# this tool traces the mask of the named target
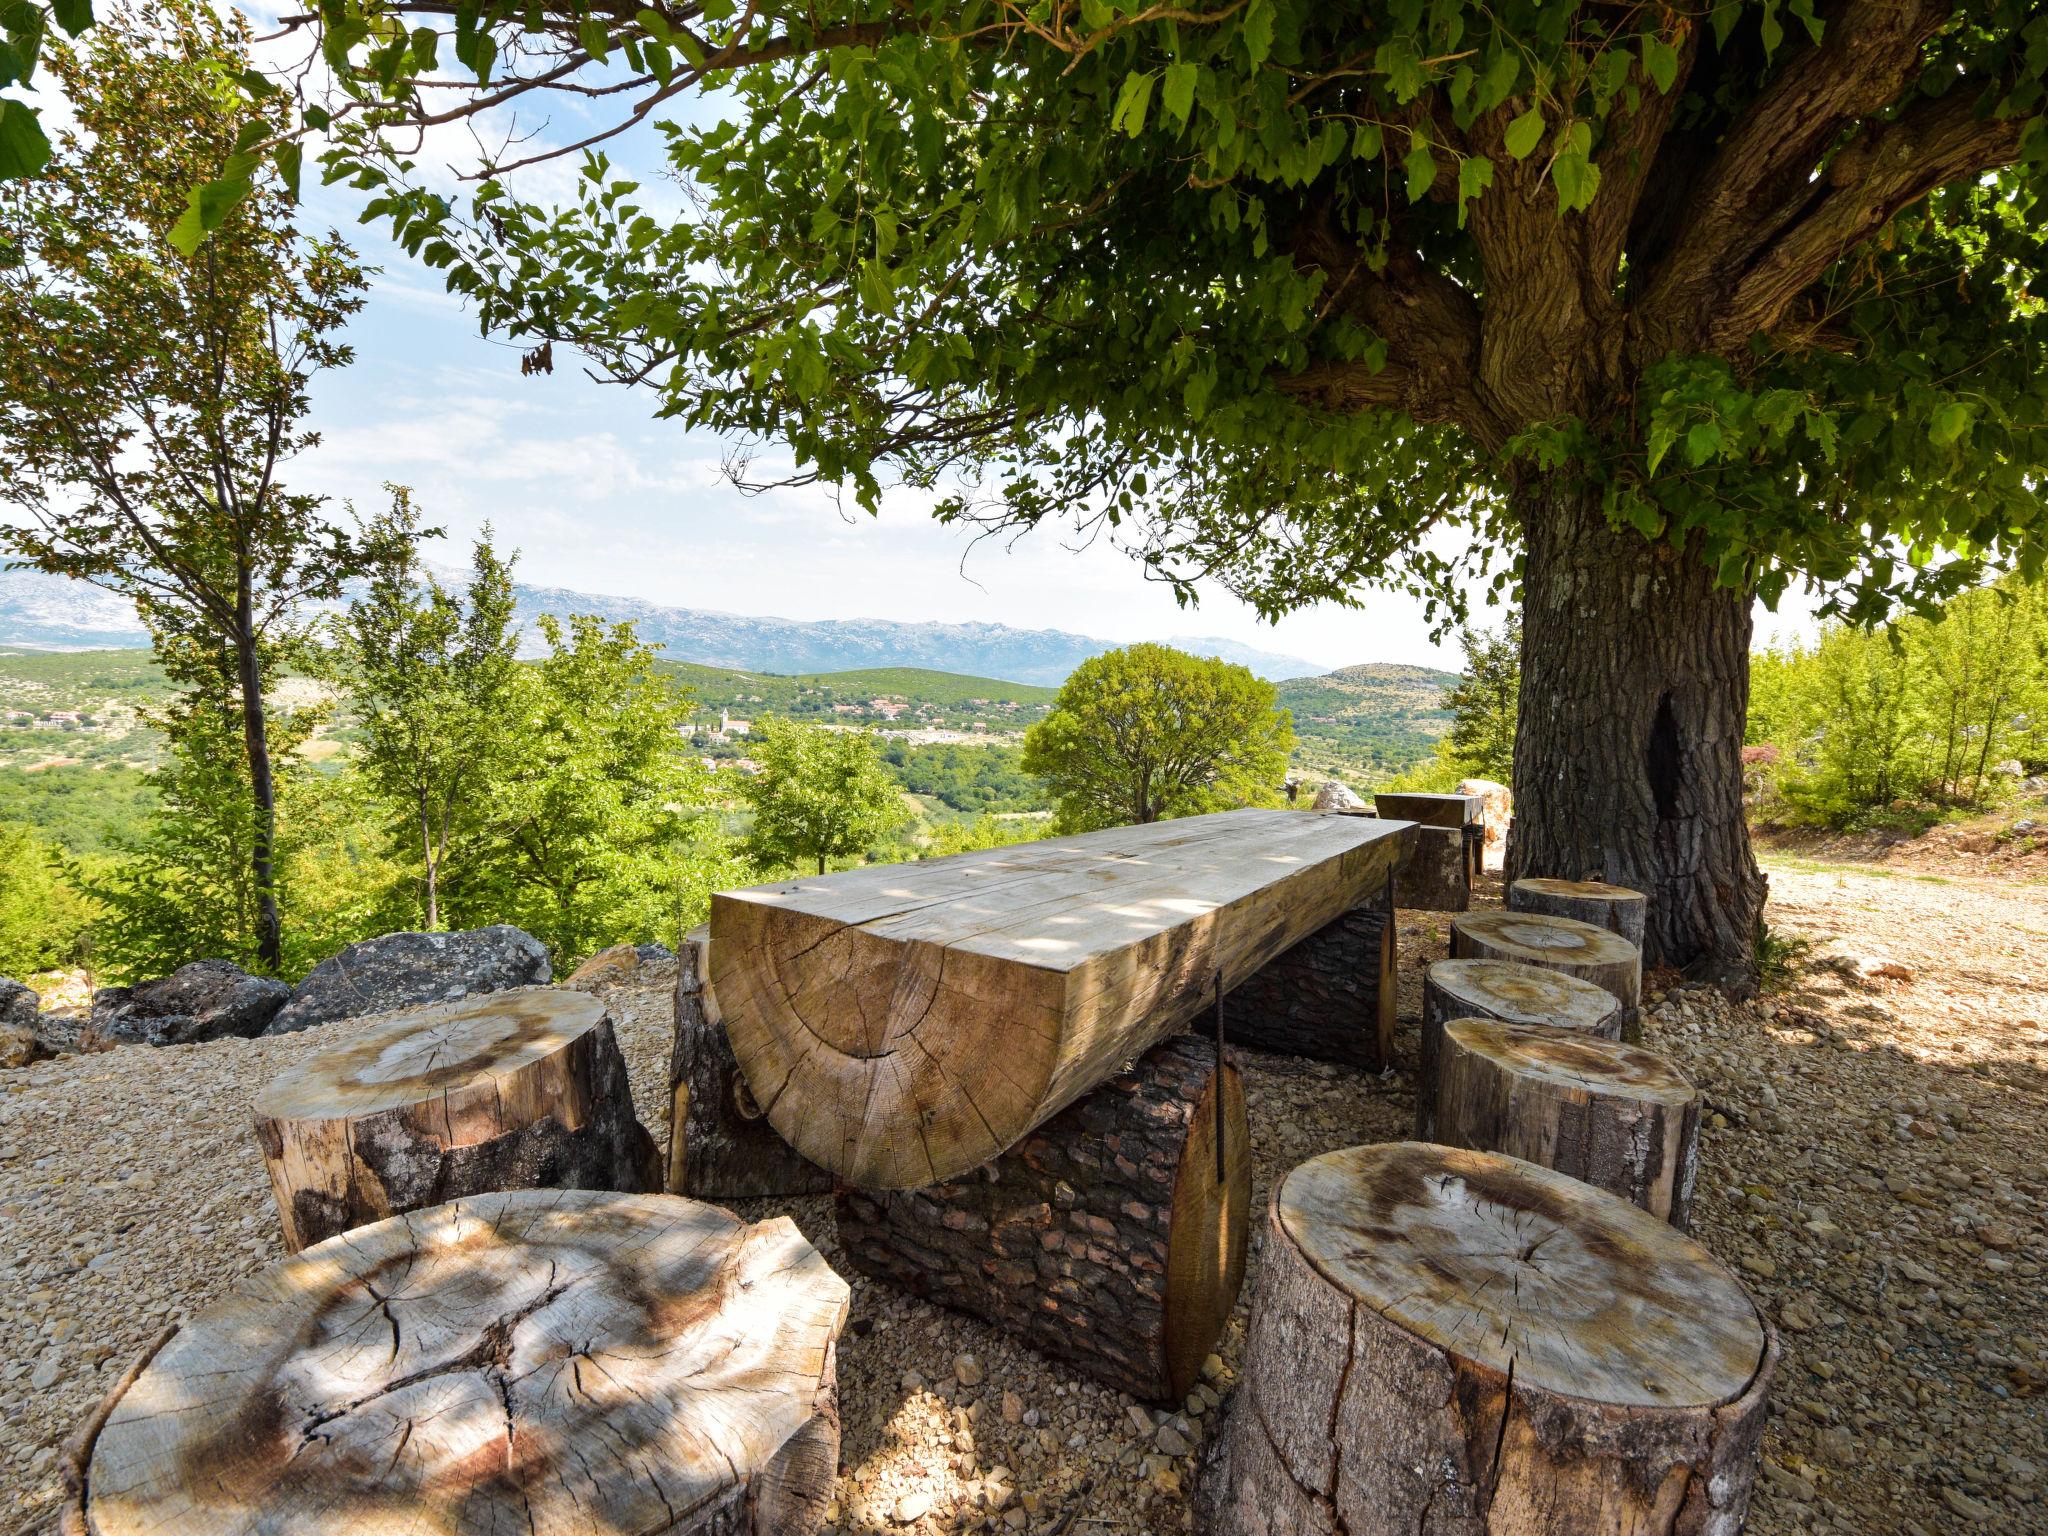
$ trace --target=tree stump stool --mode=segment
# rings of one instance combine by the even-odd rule
[[[831,1192],[834,1177],[796,1152],[774,1131],[740,1071],[709,984],[709,929],[692,931],[678,950],[674,1037],[669,1074],[671,1096],[669,1157],[666,1186],[670,1193],[719,1200],[768,1196],[785,1197]]]
[[[1777,1355],[1776,1339],[1740,1282],[1701,1246],[1640,1210],[1568,1177],[1512,1158],[1410,1142],[1329,1152],[1294,1169],[1275,1190],[1252,1308],[1241,1385],[1204,1466],[1198,1502],[1215,1536],[1409,1536],[1418,1531],[1451,1535],[1719,1536],[1742,1528]]]
[[[529,988],[482,994],[335,1029],[340,1042],[276,1078],[255,1099],[255,1128],[268,1168],[289,1252],[391,1215],[486,1191],[548,1187],[644,1192],[660,1189],[659,1153],[634,1114],[627,1071],[603,1006],[587,993],[555,988]]]
[[[1546,1025],[1604,1038],[1619,1038],[1623,1020],[1619,1000],[1597,985],[1563,973],[1512,962],[1478,959],[1451,959],[1429,965],[1424,980],[1417,1093],[1417,1133],[1420,1140],[1435,1141],[1435,1113],[1444,1027],[1453,1019],[1472,1017],[1495,1019],[1513,1023]]]
[[[1622,1006],[1621,1037],[1633,1042],[1640,1038],[1638,1012],[1641,984],[1641,951],[1637,946],[1606,929],[1573,919],[1499,910],[1463,913],[1451,921],[1450,955],[1454,958],[1485,958],[1538,966],[1587,980],[1611,993]]]
[[[1248,1228],[1250,1149],[1241,1078],[1233,1067],[1218,1068],[1213,1044],[1185,1035],[1156,1047],[1133,1068],[1066,1109],[1004,1155],[966,1175],[910,1193],[843,1189],[837,1201],[838,1233],[848,1262],[914,1293],[986,1319],[1035,1348],[1145,1401],[1179,1402],[1192,1386],[1236,1300],[1243,1276]]]
[[[1577,881],[1543,878],[1523,878],[1510,883],[1506,904],[1509,910],[1573,919],[1614,932],[1641,950],[1645,939],[1648,904],[1645,893],[1598,881]]]
[[[1450,1021],[1443,1033],[1434,1139],[1443,1144],[1506,1154],[1556,1170],[1620,1197],[1687,1231],[1697,1164],[1697,1137],[1704,1096],[1668,1059],[1641,1047],[1541,1025],[1516,1025],[1478,1018]]]
[[[1229,1042],[1257,1049],[1341,1063],[1377,1072],[1391,1065],[1396,1005],[1396,935],[1390,885],[1381,901],[1351,910],[1267,964],[1224,998],[1224,1024]]]
[[[786,1218],[749,1225],[712,1206],[667,1197],[550,1190],[478,1196],[379,1222],[270,1266],[176,1329],[147,1362],[114,1390],[73,1447],[72,1530],[104,1536],[237,1531],[327,1536],[420,1530],[455,1536],[540,1532],[801,1536],[819,1530],[831,1498],[839,1445],[834,1355],[850,1292]]]

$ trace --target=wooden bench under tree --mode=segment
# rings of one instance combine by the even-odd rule
[[[903,1190],[941,1182],[986,1163],[1190,1021],[1275,958],[1382,891],[1414,829],[1408,823],[1282,810],[1240,810],[714,894],[710,919],[712,983],[733,1053],[753,1097],[777,1133],[812,1161],[858,1188]]]
[[[519,1532],[662,1533],[666,1536],[806,1536],[820,1529],[832,1497],[839,1445],[835,1358],[850,1291],[785,1217],[750,1226],[715,1206],[664,1196],[546,1190],[481,1196],[386,1220],[316,1246],[250,1277],[176,1329],[116,1386],[72,1446],[70,1529],[105,1536],[261,1531],[317,1536],[413,1531],[478,1536]]]

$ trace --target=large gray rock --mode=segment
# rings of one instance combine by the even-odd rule
[[[1313,809],[1320,812],[1364,810],[1365,802],[1347,786],[1336,780],[1329,780],[1320,786],[1313,801]]]
[[[39,1017],[40,998],[33,989],[15,980],[0,977],[0,1026],[33,1029]]]
[[[210,959],[190,963],[167,977],[142,983],[132,988],[103,988],[94,993],[90,1020],[81,1043],[89,1050],[123,1044],[170,1045],[259,1036],[291,995],[291,989],[280,981],[253,975],[226,960]]]
[[[511,925],[498,925],[457,933],[394,933],[354,944],[317,966],[295,989],[288,1004],[271,1020],[266,1034],[282,1034],[341,1019],[380,1014],[416,1005],[550,981],[552,972],[546,949],[533,936]]]

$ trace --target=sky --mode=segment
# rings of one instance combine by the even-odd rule
[[[1374,661],[1456,666],[1456,646],[1433,643],[1419,602],[1368,591],[1357,608],[1323,603],[1270,624],[1218,586],[1205,585],[1198,607],[1186,609],[1105,538],[1084,545],[1069,529],[1045,528],[1009,541],[981,540],[935,523],[912,494],[886,494],[877,517],[840,504],[829,486],[743,496],[719,472],[725,445],[714,435],[653,419],[654,393],[591,380],[573,353],[558,351],[552,375],[521,376],[519,347],[487,336],[434,274],[356,219],[364,193],[316,186],[309,167],[304,223],[340,227],[376,272],[365,307],[349,327],[355,363],[315,379],[311,418],[323,440],[289,471],[291,484],[368,510],[383,503],[385,482],[405,483],[447,538],[428,558],[458,564],[485,523],[519,555],[525,581],[678,606],[807,620],[842,618],[992,622],[1124,640],[1220,636],[1331,667]],[[644,129],[605,146],[621,170],[648,183],[651,202],[666,199],[654,139]],[[565,160],[527,174],[525,195],[544,198],[568,185],[575,167]],[[575,128],[573,104],[521,125],[560,142]]]

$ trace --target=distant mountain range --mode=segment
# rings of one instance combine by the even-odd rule
[[[519,618],[530,634],[539,614],[596,613],[611,621],[633,621],[642,640],[660,645],[671,660],[785,675],[884,667],[917,667],[1055,687],[1081,662],[1122,643],[1053,630],[1029,630],[988,623],[955,624],[862,619],[802,621],[667,606],[636,599],[521,584],[516,587]],[[42,649],[123,648],[147,645],[148,639],[126,601],[86,584],[32,570],[0,570],[0,644]],[[1165,644],[1244,665],[1261,677],[1278,680],[1321,673],[1318,663],[1214,637],[1172,637]]]

